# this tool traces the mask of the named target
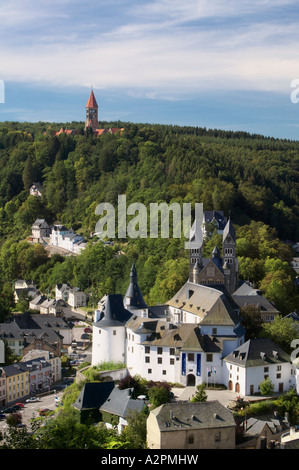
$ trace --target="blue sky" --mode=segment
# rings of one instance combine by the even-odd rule
[[[299,2],[292,0],[226,0],[112,0],[108,2],[101,0],[11,0],[7,2],[0,0],[0,78],[5,86],[5,102],[0,104],[0,120],[65,122],[70,121],[84,121],[86,103],[92,86],[99,105],[99,120],[115,120],[182,125],[246,131],[275,137],[298,140],[299,135],[299,104],[291,101],[291,81],[299,77],[299,50],[298,46],[299,14]]]

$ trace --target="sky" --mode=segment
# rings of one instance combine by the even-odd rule
[[[92,87],[99,106],[99,120],[181,125],[250,132],[277,138],[299,140],[299,0],[184,0],[83,0],[0,0],[0,121],[58,122],[85,121],[85,107]]]

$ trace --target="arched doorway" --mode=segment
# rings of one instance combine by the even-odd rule
[[[240,393],[240,386],[238,382],[235,384],[235,391],[236,393]]]
[[[230,380],[228,384],[228,387],[229,391],[233,391],[233,382]]]
[[[194,374],[188,374],[187,379],[187,386],[195,386],[196,379],[195,378]]]

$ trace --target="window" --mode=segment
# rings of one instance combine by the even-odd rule
[[[269,372],[269,367],[264,367],[264,372]]]
[[[159,355],[163,353],[163,348],[162,347],[158,347],[157,350],[157,354],[159,354]]]
[[[170,348],[169,354],[171,355],[175,355],[175,348]]]
[[[281,365],[278,365],[276,369],[277,371],[281,371]]]
[[[172,357],[170,360],[170,365],[174,365],[175,361]]]
[[[152,373],[152,369],[148,369],[148,374],[151,374]]]
[[[191,434],[188,438],[188,444],[194,444],[194,436],[192,435]]]
[[[116,335],[116,330],[113,330],[113,335]]]
[[[208,362],[212,362],[213,360],[213,354],[211,353],[207,353],[206,357],[206,361]]]
[[[217,328],[212,328],[212,335],[216,335],[217,333]]]
[[[145,356],[145,363],[150,363],[150,357],[149,356]]]
[[[163,358],[159,357],[157,359],[158,364],[162,364],[162,359]]]
[[[162,373],[164,375],[166,375],[166,370],[163,370]]]
[[[188,353],[188,361],[194,361],[194,353]]]
[[[277,379],[280,379],[281,377],[281,373],[277,373],[276,376]]]
[[[150,353],[150,347],[149,346],[145,346],[145,353],[148,354]]]

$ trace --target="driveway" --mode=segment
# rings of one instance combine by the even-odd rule
[[[240,396],[240,394],[227,390],[220,390],[214,389],[216,390],[204,390],[208,398],[208,401],[218,400],[222,405],[227,406],[232,401],[234,401],[237,396]],[[181,401],[188,401],[197,393],[197,388],[192,386],[188,386],[183,388],[173,388],[172,391],[174,394],[176,400]],[[242,397],[246,400],[247,397]]]

